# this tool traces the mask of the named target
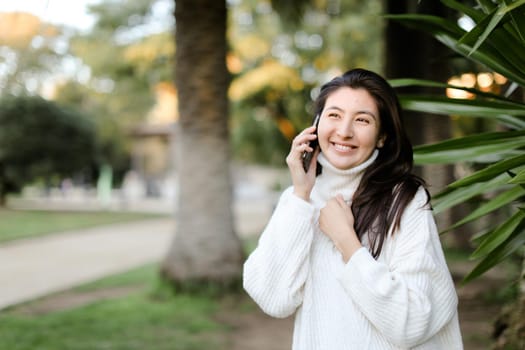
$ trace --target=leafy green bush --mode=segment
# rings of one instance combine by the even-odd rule
[[[93,166],[96,160],[97,146],[95,129],[90,120],[72,110],[62,108],[56,104],[36,96],[21,96],[17,97],[5,97],[0,100],[0,200],[8,193],[19,191],[23,185],[38,179],[49,180],[54,176],[70,176],[83,171],[89,171]]]

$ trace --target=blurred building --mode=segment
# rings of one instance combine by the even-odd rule
[[[132,177],[140,179],[144,182],[145,190],[145,195],[156,197],[165,196],[172,197],[175,193],[169,193],[173,185],[176,167],[174,163],[174,141],[172,135],[174,132],[174,126],[178,119],[178,102],[175,88],[171,83],[160,83],[155,87],[156,103],[146,117],[145,121],[135,127],[131,130],[132,144]]]

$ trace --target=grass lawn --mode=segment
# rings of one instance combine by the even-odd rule
[[[112,276],[67,292],[71,294],[92,292],[102,289],[134,285],[145,287],[125,296],[114,299],[100,300],[76,308],[42,314],[35,314],[26,311],[31,309],[31,304],[46,303],[46,298],[8,309],[0,314],[0,350],[32,350],[36,349],[71,350],[81,349],[92,350],[102,349],[121,350],[143,349],[174,350],[228,349],[227,340],[228,327],[215,320],[213,316],[219,306],[220,301],[216,298],[191,295],[174,295],[166,286],[162,286],[157,275],[158,267],[154,265],[149,265],[124,274]]]
[[[125,273],[112,276],[67,291],[54,294],[0,311],[0,350],[74,350],[78,349],[93,350],[102,349],[121,350],[146,349],[171,350],[230,349],[228,336],[231,332],[231,327],[216,319],[217,310],[224,309],[224,300],[237,300],[235,294],[220,298],[203,295],[176,294],[159,280],[157,264],[151,264]],[[90,213],[84,212],[19,211],[2,209],[0,213],[0,242],[67,230],[126,221],[159,217],[161,215],[105,212]],[[120,289],[126,292],[107,297],[99,297]],[[70,301],[85,300],[79,303]]]
[[[85,228],[100,225],[150,218],[160,217],[160,215],[152,214],[113,212],[106,211],[102,212],[71,212],[49,211],[31,211],[0,209],[0,243],[7,241],[63,231],[73,229]]]

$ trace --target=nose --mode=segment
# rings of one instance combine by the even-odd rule
[[[337,131],[338,136],[342,137],[343,138],[352,138],[354,134],[353,126],[353,122],[351,118],[344,118],[339,124]]]

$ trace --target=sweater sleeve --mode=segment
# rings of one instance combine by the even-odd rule
[[[339,279],[347,293],[365,316],[389,341],[403,348],[410,348],[425,342],[440,331],[457,314],[457,295],[443,253],[434,219],[431,210],[425,205],[426,199],[425,193],[421,188],[407,207],[402,217],[400,228],[394,235],[393,249],[388,263],[377,261],[373,258],[366,248],[359,249],[346,264]]]
[[[290,188],[284,192],[267,226],[263,232],[256,248],[250,255],[244,264],[243,279],[244,288],[254,301],[268,314],[275,317],[286,317],[294,313],[297,307],[303,302],[303,287],[309,271],[309,253],[313,235],[314,206],[295,196]]]

